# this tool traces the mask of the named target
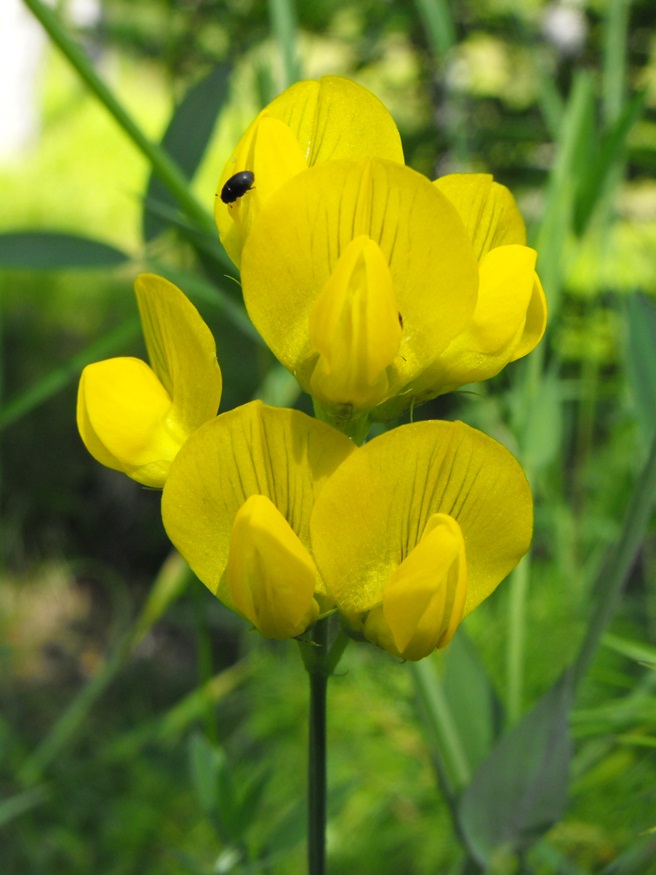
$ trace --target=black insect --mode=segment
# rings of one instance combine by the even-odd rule
[[[250,171],[242,171],[235,174],[227,180],[222,189],[220,195],[222,202],[226,204],[231,204],[244,195],[254,186],[254,173]]]

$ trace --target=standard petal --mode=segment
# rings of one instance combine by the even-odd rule
[[[143,274],[136,279],[135,287],[148,355],[153,369],[172,400],[170,416],[178,428],[188,435],[202,424],[216,415],[220,402],[222,390],[221,372],[216,357],[216,346],[213,336],[196,309],[179,288],[165,279],[154,274]]]
[[[309,166],[336,159],[378,157],[404,164],[404,159],[400,135],[392,117],[382,102],[369,91],[351,80],[336,76],[326,76],[318,80],[307,80],[294,84],[273,101],[267,108],[268,113],[286,123],[295,134]]]
[[[200,579],[230,607],[234,607],[225,577],[232,527],[238,511],[251,495],[262,495],[269,498],[287,521],[307,550],[310,546],[309,520],[314,501],[330,474],[356,448],[347,438],[329,426],[297,411],[269,407],[258,402],[252,402],[220,416],[208,423],[192,435],[175,459],[165,486],[162,504],[164,525],[171,540]]]
[[[360,235],[367,235],[377,244],[388,263],[403,330],[397,357],[388,370],[390,394],[402,392],[430,365],[465,326],[474,310],[478,281],[478,266],[465,229],[454,207],[428,180],[408,168],[384,160],[336,161],[318,166],[294,178],[273,195],[252,229],[242,256],[242,283],[245,302],[253,322],[279,360],[294,374],[306,391],[310,391],[310,378],[318,356],[309,338],[310,313],[346,247]]]
[[[328,76],[318,80],[307,80],[294,84],[280,95],[260,113],[246,131],[225,165],[220,178],[215,201],[215,217],[223,245],[233,262],[239,267],[243,246],[254,220],[272,193],[300,171],[331,159],[380,157],[402,164],[404,160],[400,136],[393,119],[381,101],[365,88],[341,77]],[[234,174],[247,169],[254,173],[255,183],[249,193],[232,204],[223,203],[220,196],[223,186]]]
[[[532,501],[529,487],[520,465],[504,447],[480,432],[459,422],[424,421],[393,429],[358,449],[336,470],[317,500],[311,519],[312,551],[328,590],[341,610],[356,627],[366,618],[366,613],[381,602],[386,582],[417,545],[432,514],[447,514],[456,520],[464,536],[468,574],[468,588],[464,611],[465,616],[489,595],[518,562],[529,546],[532,532]]]
[[[502,245],[526,243],[526,231],[524,222],[512,194],[506,187],[493,181],[493,177],[488,174],[449,174],[438,179],[433,183],[451,202],[458,211],[464,223],[478,258],[482,258],[489,250]]]
[[[116,358],[89,365],[84,369],[78,389],[77,422],[79,431],[87,449],[95,459],[105,466],[121,471],[144,485],[162,487],[173,459],[187,437],[170,417],[172,405],[170,397],[153,371],[141,360],[134,358]]]

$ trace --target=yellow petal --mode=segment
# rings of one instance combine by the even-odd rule
[[[434,514],[429,520],[421,539],[384,585],[381,608],[375,608],[365,619],[364,634],[368,639],[404,659],[417,660],[448,644],[462,618],[467,588],[467,569],[464,538],[458,523],[447,514]]]
[[[162,487],[171,462],[190,433],[216,414],[221,395],[222,384],[213,337],[194,307],[176,286],[156,275],[141,275],[134,284],[152,370],[144,362],[130,358],[117,358],[89,366],[83,371],[78,394],[78,428],[87,448],[98,461],[146,485]]]
[[[221,240],[227,253],[234,263],[239,267],[243,245],[255,219],[272,193],[289,179],[308,167],[298,141],[289,127],[281,121],[271,117],[265,109],[252,123],[223,170],[215,199],[215,218]],[[226,182],[235,174],[244,170],[250,170],[254,175],[254,186],[245,194],[229,205],[223,202],[220,195]]]
[[[309,519],[316,498],[331,473],[355,448],[348,438],[329,426],[297,411],[268,407],[258,402],[252,402],[220,416],[203,426],[191,436],[175,459],[163,492],[162,511],[165,528],[171,540],[200,579],[231,608],[234,604],[225,577],[232,528],[238,511],[251,495],[267,496],[289,524],[307,550],[310,546]],[[320,579],[317,583],[318,595],[322,595],[324,588]]]
[[[519,343],[510,360],[515,361],[531,352],[538,344],[545,333],[547,321],[547,304],[545,294],[540,279],[535,272],[531,298],[528,308],[523,332]]]
[[[222,393],[222,376],[216,357],[216,346],[213,336],[196,309],[179,288],[162,277],[151,274],[143,274],[136,279],[135,288],[150,364],[172,400],[171,419],[181,431],[189,434],[217,413]]]
[[[311,520],[312,552],[332,598],[353,625],[361,624],[367,613],[381,603],[386,582],[418,544],[432,514],[446,514],[456,520],[464,536],[468,573],[468,590],[464,611],[465,615],[488,596],[527,551],[532,534],[532,499],[524,473],[512,455],[494,440],[462,423],[430,421],[397,427],[359,448],[334,473],[318,498]]]
[[[481,258],[490,250],[501,245],[526,243],[526,231],[524,222],[511,193],[506,187],[493,181],[492,176],[487,174],[450,174],[436,180],[434,184],[451,202],[457,209],[464,223],[474,247],[477,257]]]
[[[270,114],[284,122],[292,129],[310,166],[330,160],[353,158],[379,157],[403,164],[404,159],[400,135],[392,117],[382,102],[369,91],[351,80],[336,76],[326,76],[318,80],[308,80],[294,84],[273,101],[267,109]]]
[[[227,584],[234,605],[264,636],[281,640],[299,635],[318,618],[319,609],[314,597],[317,571],[310,555],[281,513],[269,499],[261,495],[251,495],[238,511],[232,529],[226,573]]]
[[[429,397],[452,390],[467,383],[479,382],[494,376],[511,360],[523,336],[534,293],[536,252],[528,247],[515,245],[494,248],[481,259],[478,300],[472,318],[464,330],[458,335],[441,355],[433,368],[428,371],[415,383],[414,390],[417,395]]]
[[[247,130],[225,165],[220,178],[215,201],[215,216],[221,239],[230,258],[239,267],[243,246],[253,222],[270,195],[280,186],[300,171],[325,161],[346,158],[380,157],[403,164],[404,160],[400,136],[392,117],[378,98],[366,89],[347,79],[328,75],[320,80],[306,80],[292,85],[261,112]],[[251,191],[231,205],[224,204],[220,198],[221,190],[230,177],[243,170],[254,172],[255,184]]]
[[[320,355],[311,377],[312,394],[322,402],[370,409],[385,398],[389,385],[386,370],[393,362],[398,351],[402,334],[391,274],[385,257],[376,243],[365,235],[361,235],[347,245],[310,313],[309,330],[311,342]]]
[[[89,365],[84,370],[79,384],[77,414],[78,428],[86,447],[93,457],[103,465],[122,472],[146,486],[162,487],[171,463],[187,436],[171,418],[172,400],[153,371],[141,360],[134,358],[116,358]]]
[[[249,235],[242,257],[242,281],[244,297],[251,319],[273,352],[308,392],[317,356],[309,334],[311,312],[350,242],[363,234],[375,241],[388,264],[403,331],[401,343],[388,375],[391,394],[403,391],[435,360],[453,338],[464,328],[474,309],[478,280],[478,266],[462,222],[450,202],[427,180],[407,167],[380,160],[331,162],[309,170],[289,181],[271,197]]]

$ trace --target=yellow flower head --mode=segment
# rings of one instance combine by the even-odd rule
[[[312,551],[329,593],[354,632],[404,659],[417,660],[448,643],[461,620],[491,593],[528,550],[532,532],[532,501],[529,486],[519,464],[508,451],[489,437],[461,423],[431,421],[402,426],[376,438],[350,455],[331,477],[318,498],[311,519]]]
[[[172,461],[191,433],[217,413],[222,391],[221,373],[216,357],[216,346],[211,333],[193,305],[175,285],[158,276],[148,274],[138,277],[135,287],[150,365],[136,358],[116,358],[89,365],[83,371],[78,389],[77,420],[79,432],[90,454],[103,465],[126,474],[144,485],[162,488]]]
[[[536,252],[525,246],[524,224],[509,191],[484,174],[455,175],[433,183],[403,165],[378,158],[330,161],[290,179],[269,198],[252,227],[242,255],[243,294],[251,318],[273,352],[335,422],[364,414],[381,419],[392,417],[405,408],[467,383],[492,377],[508,362],[527,354],[540,341],[546,322],[545,298],[535,271]]]
[[[366,89],[349,80],[335,76],[326,76],[319,80],[297,82],[280,95],[259,114],[247,130],[227,162],[220,177],[215,202],[215,217],[222,242],[228,254],[236,265],[240,264],[242,248],[254,221],[272,194],[287,180],[310,167],[341,158],[383,157],[400,163],[404,160],[399,133],[392,118],[382,103]],[[252,184],[241,196],[234,198],[229,189],[222,199],[225,186],[236,174],[252,173]]]
[[[197,575],[227,606],[245,616],[264,636],[281,639],[298,636],[333,604],[311,554],[309,527],[311,510],[329,475],[356,447],[340,432],[299,412],[252,402],[222,415],[200,428],[186,443],[173,464],[163,492],[162,515],[167,534]]]

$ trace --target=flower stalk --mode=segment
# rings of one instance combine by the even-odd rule
[[[349,640],[340,628],[335,616],[322,619],[314,626],[309,640],[299,639],[299,645],[304,664],[309,677],[310,689],[308,772],[308,875],[325,875],[327,809],[326,804],[327,797],[326,738],[327,688],[329,678],[334,671]]]

